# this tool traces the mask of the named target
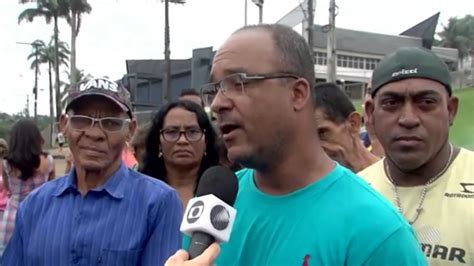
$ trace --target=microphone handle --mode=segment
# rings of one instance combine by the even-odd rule
[[[196,231],[194,232],[193,232],[188,252],[189,252],[190,258],[191,259],[192,259],[202,254],[211,244],[215,242],[215,238],[211,235],[200,231]]]

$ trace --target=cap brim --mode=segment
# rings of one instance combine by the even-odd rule
[[[127,114],[131,115],[131,111],[129,107],[118,101],[111,96],[104,93],[97,92],[93,92],[95,93],[85,94],[81,95],[75,98],[67,104],[66,111],[70,109],[75,101],[76,103],[78,99],[81,99],[88,96],[101,96],[106,98],[110,100],[120,107],[123,111],[129,113]]]

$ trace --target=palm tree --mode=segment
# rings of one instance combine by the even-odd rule
[[[61,97],[60,93],[55,92],[55,100],[53,100],[53,92],[52,69],[54,65],[56,55],[56,49],[54,45],[54,36],[47,47],[45,47],[45,57],[43,58],[43,62],[48,64],[49,87],[50,95],[50,113],[51,117],[55,117],[54,115],[53,106],[56,106],[56,120],[58,121],[62,111],[61,106]],[[59,44],[58,51],[59,65],[63,65],[68,67],[69,58],[70,52],[67,43],[61,41],[57,44]]]
[[[35,79],[33,92],[34,96],[34,118],[36,122],[37,116],[37,110],[38,88],[38,78],[40,73],[39,69],[41,64],[43,63],[41,59],[45,46],[45,43],[41,40],[36,40],[31,44],[33,48],[32,53],[28,55],[27,59],[32,61],[30,68],[35,71]]]
[[[70,84],[75,85],[80,79],[79,74],[76,69],[76,39],[79,33],[82,19],[82,14],[90,13],[92,9],[87,0],[69,0],[70,4],[70,10],[69,14],[68,21],[71,27],[71,41],[70,74]]]
[[[21,12],[18,18],[18,23],[24,20],[31,22],[37,17],[44,17],[48,25],[53,19],[54,25],[54,38],[55,56],[53,65],[55,72],[55,89],[57,96],[59,93],[60,87],[59,56],[59,35],[58,22],[59,18],[63,17],[67,17],[69,8],[68,1],[64,0],[18,0],[22,4],[33,2],[37,4],[35,8],[28,8]],[[61,104],[58,101],[57,104]]]
[[[60,115],[61,112],[58,113],[58,106],[53,99],[53,78],[52,72],[55,60],[56,50],[54,44],[54,36],[47,46],[42,40],[35,40],[32,44],[35,48],[31,54],[28,57],[29,60],[33,60],[31,64],[31,69],[35,69],[35,79],[37,84],[37,77],[40,73],[39,69],[41,64],[48,64],[49,93],[50,97],[49,99],[51,123],[54,124],[55,119],[54,112],[54,106],[56,106],[56,114]],[[70,54],[67,43],[60,41],[59,44],[59,52],[58,56],[60,65],[68,66],[69,54]],[[34,92],[35,98],[35,115],[37,112],[37,94],[38,92],[36,88]],[[58,97],[56,97],[56,102],[58,101]],[[34,86],[37,88],[37,85]]]
[[[62,87],[61,91],[60,96],[61,105],[63,109],[62,111],[64,111],[64,109],[67,104],[67,97],[69,88],[73,86],[70,82],[61,82],[61,87]],[[91,73],[85,74],[84,70],[76,70],[76,85],[78,81],[79,82],[86,81],[92,79],[93,75],[89,74]],[[70,72],[65,71],[65,73],[69,76],[70,76]]]
[[[470,51],[474,49],[474,16],[470,15],[466,15],[465,17],[460,19],[456,17],[452,17],[448,20],[448,24],[443,26],[443,30],[437,34],[441,37],[440,46],[454,48],[458,50],[458,57],[460,64],[461,70],[463,67],[463,62],[465,58],[469,55]]]

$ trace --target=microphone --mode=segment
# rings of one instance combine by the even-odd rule
[[[181,224],[180,231],[191,237],[190,245],[188,251],[191,259],[198,256],[215,241],[222,242],[228,242],[237,211],[232,207],[236,199],[238,188],[238,183],[236,175],[230,170],[222,166],[215,166],[207,169],[203,174],[200,180],[197,188],[196,197],[189,201]]]

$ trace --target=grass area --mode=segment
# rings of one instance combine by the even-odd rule
[[[458,97],[460,102],[459,105],[458,113],[455,120],[450,132],[450,138],[453,143],[458,146],[463,147],[474,150],[474,88],[455,91],[455,95]]]
[[[474,87],[469,89],[464,89],[455,91],[454,93],[459,99],[459,106],[457,115],[453,125],[450,131],[450,138],[453,144],[459,147],[463,147],[474,151]],[[360,112],[362,111],[361,102],[360,100],[355,100],[353,102],[357,110]]]

